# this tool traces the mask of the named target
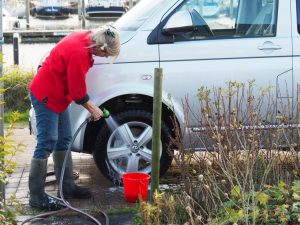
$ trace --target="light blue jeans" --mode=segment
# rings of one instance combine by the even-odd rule
[[[32,93],[30,93],[31,102],[35,111],[36,120],[37,136],[37,142],[35,150],[33,156],[33,158],[41,159],[48,158],[52,151],[63,151],[67,150],[70,144],[72,137],[70,123],[70,119],[68,109],[61,113],[56,113],[51,110],[44,105],[47,103],[47,98],[40,102],[34,97]]]

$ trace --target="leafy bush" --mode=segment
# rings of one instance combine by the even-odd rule
[[[224,206],[220,211],[216,218],[211,221],[210,225],[245,224],[275,225],[282,224],[280,225],[296,224],[300,224],[300,181],[298,180],[293,182],[292,186],[288,187],[283,181],[276,185],[265,185],[264,189],[260,192],[241,192],[240,187],[236,185],[231,192],[230,200],[224,202]],[[244,205],[249,205],[246,211]],[[245,217],[246,212],[249,215]]]
[[[135,216],[135,225],[146,225],[175,224],[183,224],[188,218],[188,212],[180,207],[177,203],[173,195],[170,195],[163,192],[159,192],[155,191],[153,195],[153,204],[146,202],[140,201],[139,213]]]
[[[18,112],[12,113],[10,124],[8,128],[5,133],[4,137],[0,136],[0,182],[4,185],[9,174],[13,172],[17,165],[14,160],[17,153],[22,152],[24,145],[19,143],[15,143],[13,139],[11,139],[12,135],[14,134],[13,130],[14,126],[18,119],[19,115]],[[0,198],[0,224],[8,225],[15,224],[15,213],[20,210],[20,206],[17,199],[13,195],[7,202],[13,207],[8,207],[4,202],[4,200]]]
[[[4,88],[5,90],[4,95],[5,107],[5,111],[15,111],[24,112],[30,109],[29,89],[29,85],[34,75],[34,71],[32,70],[25,70],[18,66],[10,66],[12,67],[5,68],[3,76],[4,78]]]
[[[4,200],[3,202],[0,198],[0,224],[3,225],[11,225],[16,224],[16,213],[21,211],[21,206],[20,201],[14,196],[16,195],[12,195],[7,201],[7,204],[4,204]],[[11,206],[8,206],[9,205]]]
[[[29,110],[24,111],[26,112],[18,112],[19,114],[18,121],[15,123],[22,124],[27,124],[29,119]],[[4,113],[4,122],[5,124],[9,124],[9,123],[14,115],[15,112],[7,111],[5,112]]]
[[[180,184],[177,185],[181,190],[175,196],[176,206],[186,213],[180,215],[175,212],[174,217],[168,215],[176,223],[181,215],[189,216],[178,224],[190,224],[194,225],[203,224],[217,225],[222,224],[227,225],[274,224],[299,224],[300,200],[299,186],[300,156],[299,152],[300,134],[299,126],[300,116],[300,101],[294,108],[298,109],[297,113],[293,114],[290,102],[282,102],[272,94],[274,87],[258,88],[253,80],[247,84],[235,82],[229,82],[227,88],[217,87],[211,90],[201,86],[198,92],[199,107],[195,109],[187,98],[183,103],[185,117],[198,122],[196,132],[187,132],[192,127],[188,120],[183,124],[187,127],[179,127],[174,123],[176,136],[169,145],[174,147],[177,151],[174,158],[181,176]],[[204,151],[195,151],[200,145]],[[161,215],[154,210],[153,215]],[[186,152],[186,148],[191,150]]]

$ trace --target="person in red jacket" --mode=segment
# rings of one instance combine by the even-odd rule
[[[46,194],[44,190],[47,171],[47,161],[50,154],[52,153],[54,164],[54,169],[57,181],[59,181],[61,172],[62,165],[72,138],[68,108],[69,104],[73,101],[82,106],[89,111],[93,120],[97,121],[103,116],[103,112],[89,100],[85,79],[87,72],[93,65],[93,55],[103,57],[118,56],[120,49],[120,41],[119,34],[115,28],[111,26],[104,26],[96,30],[75,32],[62,39],[52,50],[39,69],[36,75],[30,85],[30,94],[31,100],[36,116],[37,142],[31,163],[29,178],[29,187],[30,195],[29,204],[33,207],[51,211],[60,209],[64,206],[55,198]],[[87,198],[91,197],[91,192],[86,188],[77,186],[74,182],[71,154],[66,166],[63,183],[63,191],[65,198]]]

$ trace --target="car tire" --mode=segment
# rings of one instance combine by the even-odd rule
[[[98,168],[102,173],[106,177],[115,183],[122,184],[121,177],[123,173],[130,172],[142,172],[150,174],[151,172],[151,158],[152,154],[151,150],[152,134],[152,113],[144,110],[128,110],[117,113],[106,119],[106,123],[99,130],[93,152],[93,158]],[[162,149],[160,157],[160,175],[163,175],[171,165],[173,157],[173,151],[168,148],[171,135],[170,129],[167,127],[166,123],[162,121],[161,128],[161,149]],[[115,124],[114,128],[110,127]]]

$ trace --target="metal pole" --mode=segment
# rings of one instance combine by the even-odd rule
[[[233,13],[234,15],[233,8],[233,0],[230,0],[230,18],[233,19]]]
[[[29,29],[30,27],[29,23],[30,9],[30,2],[29,1],[31,0],[27,0],[25,1],[26,7],[25,5],[26,15],[26,29]]]
[[[153,120],[152,125],[153,129],[152,142],[152,149],[151,182],[151,200],[153,203],[153,195],[157,189],[158,192],[159,188],[160,161],[161,141],[161,125],[162,103],[162,82],[163,72],[162,68],[155,68],[154,75],[154,90],[153,111]]]
[[[2,22],[3,16],[3,12],[2,10],[3,6],[3,2],[4,1],[0,0],[1,4],[0,2],[0,54],[3,56],[2,44],[4,43],[3,34],[3,20]],[[4,118],[4,105],[2,104],[0,104],[0,136],[4,137],[4,122],[2,118]],[[0,193],[4,203],[5,203],[5,184],[1,182],[0,183]],[[0,77],[4,76],[3,75],[3,71],[2,62],[0,62]],[[0,102],[3,102],[3,94],[0,94]],[[1,90],[3,87],[3,83],[1,80],[0,85]],[[0,151],[3,151],[3,149],[0,149]]]
[[[133,6],[133,0],[129,0],[129,8],[130,10]]]
[[[203,1],[199,1],[199,9],[200,15],[203,15]]]
[[[15,32],[13,34],[13,49],[14,61],[14,65],[19,65],[19,33]]]
[[[81,7],[82,11],[82,29],[84,29],[86,24],[85,23],[85,1],[83,0],[82,1]]]
[[[81,14],[82,10],[81,1],[79,0],[77,1],[78,7],[78,13],[77,11],[78,15],[78,20],[81,21],[82,17],[81,19],[82,15]]]

